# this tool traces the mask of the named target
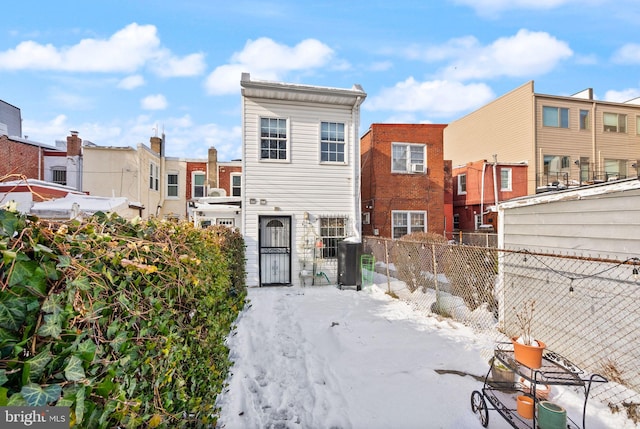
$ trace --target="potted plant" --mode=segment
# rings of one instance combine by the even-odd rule
[[[530,368],[540,368],[542,363],[542,355],[546,345],[544,342],[535,339],[532,334],[531,329],[535,305],[535,300],[531,300],[524,302],[521,311],[516,311],[516,322],[520,331],[520,336],[512,338],[515,359],[520,363]]]

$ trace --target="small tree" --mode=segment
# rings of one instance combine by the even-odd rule
[[[433,264],[433,248],[432,244],[437,244],[436,248],[436,252],[441,253],[442,245],[447,243],[447,239],[443,236],[439,234],[427,232],[415,232],[404,236],[397,240],[392,252],[392,256],[398,275],[399,279],[406,283],[408,289],[413,292],[420,288],[424,291],[427,288],[433,285],[433,279],[436,274]]]

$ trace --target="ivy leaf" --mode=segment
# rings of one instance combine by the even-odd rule
[[[66,255],[59,255],[58,258],[58,262],[56,266],[57,269],[62,269],[71,266],[71,262],[72,260],[70,256]]]
[[[110,343],[111,348],[115,351],[118,352],[122,346],[127,340],[127,334],[124,332],[119,332],[116,336]]]
[[[83,360],[88,363],[92,362],[97,348],[96,344],[91,340],[87,339],[78,345],[77,350],[82,359]]]
[[[42,305],[41,310],[46,313],[58,314],[63,311],[58,302],[59,295],[51,295],[47,297]]]
[[[0,386],[5,384],[8,380],[8,378],[6,375],[6,370],[4,369],[0,369]]]
[[[23,286],[31,292],[38,296],[45,296],[46,288],[46,276],[44,271],[40,266],[38,262],[29,260],[30,261],[17,261],[14,265],[13,270],[9,279],[9,286],[11,287],[17,285]]]
[[[31,381],[35,381],[42,376],[45,370],[46,366],[52,359],[52,353],[47,349],[32,358],[28,360],[24,363],[30,365],[30,371],[29,378]]]
[[[22,394],[23,393],[18,392],[13,394],[9,397],[9,398],[7,402],[7,406],[24,406],[28,405]]]
[[[60,339],[60,335],[62,331],[60,324],[60,318],[56,315],[52,314],[48,314],[44,316],[44,324],[39,327],[38,331],[38,335],[45,337],[51,337],[56,339]]]
[[[47,403],[55,401],[59,398],[61,391],[61,387],[56,384],[48,386],[44,389],[39,385],[34,383],[30,383],[24,386],[23,386],[20,392],[24,398],[28,406],[45,406]]]
[[[82,366],[82,360],[76,356],[72,355],[64,371],[65,377],[68,381],[78,381],[85,378],[85,374],[84,370]]]
[[[7,406],[8,400],[8,399],[7,395],[8,389],[3,387],[0,387],[0,406]]]
[[[76,398],[75,403],[76,403],[75,410],[76,420],[76,424],[81,423],[83,419],[85,408],[85,388],[80,388],[76,394]]]
[[[27,301],[25,297],[20,297],[6,292],[0,291],[0,327],[15,331],[18,331],[21,327],[27,315],[26,310]]]
[[[76,287],[81,290],[86,291],[91,289],[91,285],[89,280],[87,277],[83,276],[75,279],[71,282],[71,286]]]

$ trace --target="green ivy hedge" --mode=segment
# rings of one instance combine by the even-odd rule
[[[85,428],[136,427],[198,427],[215,426],[217,412],[215,401],[224,384],[231,364],[225,341],[245,301],[244,242],[240,234],[224,227],[196,229],[188,222],[178,223],[151,220],[131,222],[119,217],[99,214],[82,223],[74,222],[56,224],[0,209],[0,405],[29,406],[57,405],[70,407],[72,426]]]

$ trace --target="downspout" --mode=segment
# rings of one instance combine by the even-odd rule
[[[492,155],[494,159],[493,168],[493,172],[494,192],[494,206],[496,206],[497,208],[498,202],[498,197],[497,178],[497,174],[496,176],[497,170],[497,154]]]
[[[486,161],[483,161],[482,171],[481,182],[481,202],[480,209],[481,217],[485,216],[484,215],[484,199],[485,179]],[[480,223],[483,224],[483,218]]]
[[[353,174],[354,198],[354,211],[355,215],[354,222],[354,235],[357,242],[361,242],[361,214],[362,206],[360,180],[360,151],[359,128],[359,108],[363,100],[361,96],[357,96],[352,109],[353,132],[354,162]]]

